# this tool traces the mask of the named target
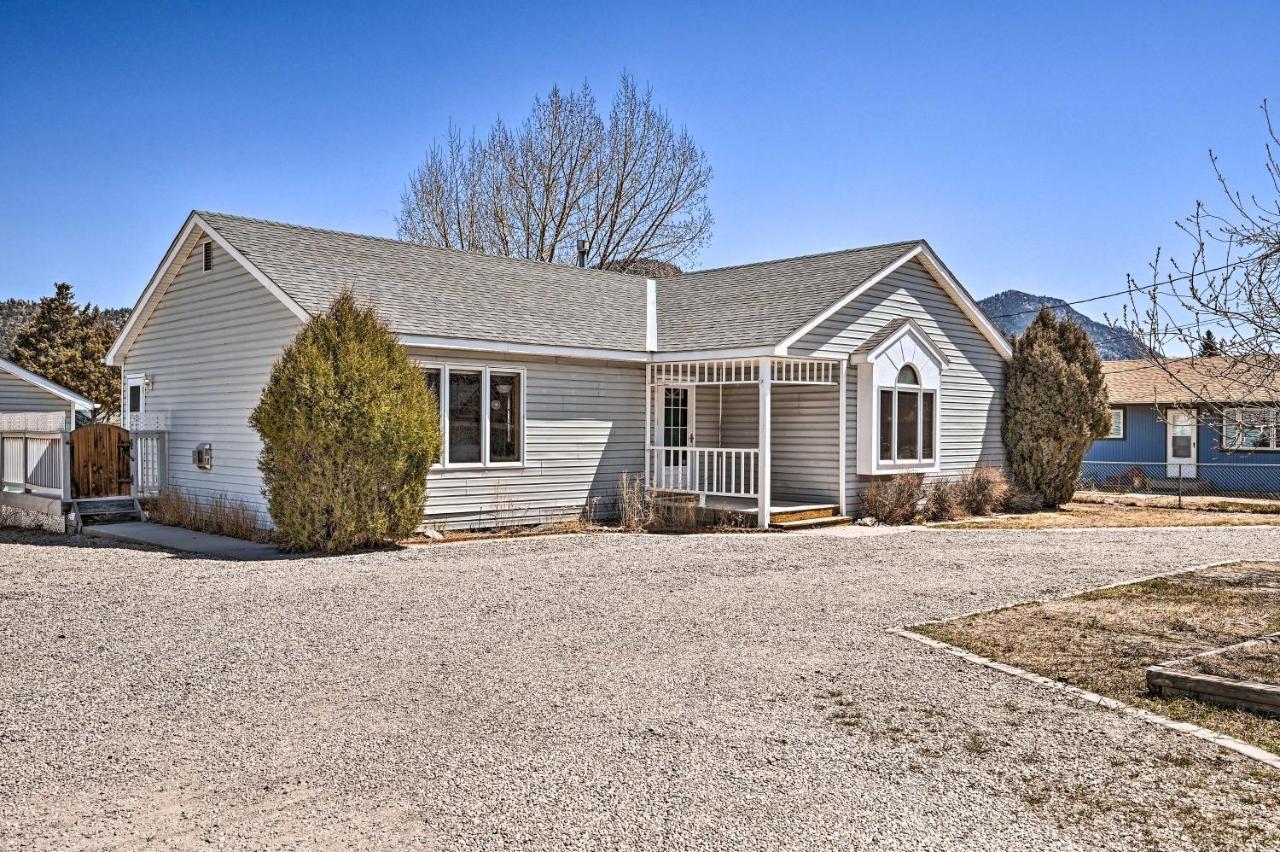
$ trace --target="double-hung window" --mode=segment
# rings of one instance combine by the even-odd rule
[[[496,366],[442,365],[423,368],[424,377],[438,404],[443,442],[442,463],[444,467],[520,466],[524,460],[524,407],[525,375],[523,370]]]
[[[914,366],[906,365],[899,370],[894,386],[881,388],[879,392],[879,459],[883,462],[932,462],[935,455],[934,441],[936,410],[936,391],[922,387],[919,373]]]
[[[1272,408],[1237,408],[1224,410],[1222,440],[1223,449],[1228,451],[1249,450],[1276,450],[1280,448],[1277,442],[1277,410]]]

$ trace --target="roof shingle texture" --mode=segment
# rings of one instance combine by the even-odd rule
[[[422,246],[405,242],[200,211],[202,218],[310,314],[323,313],[342,289],[350,287],[360,301],[376,307],[395,333],[644,352],[646,345],[646,279],[624,274]]]
[[[922,241],[918,240],[689,273],[658,280],[658,331],[660,351],[682,351],[774,345],[781,342]]]
[[[1223,403],[1240,402],[1275,402],[1280,399],[1280,365],[1260,365],[1253,369],[1230,363],[1222,357],[1196,357],[1168,361],[1169,373],[1145,360],[1124,360],[1104,361],[1102,365],[1110,402],[1117,404],[1159,404],[1192,403],[1199,401]]]

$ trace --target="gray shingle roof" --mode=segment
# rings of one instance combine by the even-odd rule
[[[877,347],[899,330],[909,324],[909,318],[899,317],[890,321],[870,336],[857,347],[853,353],[859,355],[872,352]]]
[[[689,273],[658,281],[658,326],[660,351],[677,351],[748,347],[777,344],[812,320],[860,284],[866,281],[922,241],[918,240]]]
[[[361,301],[375,306],[398,334],[644,352],[646,347],[646,282],[639,276],[429,247],[393,240],[197,210],[197,214],[310,314],[323,312],[343,288],[350,287]],[[905,242],[687,273],[657,281],[659,351],[683,351],[775,345],[922,241]]]
[[[644,352],[646,344],[646,284],[643,278],[617,273],[429,247],[393,240],[199,211],[203,219],[310,314],[323,312],[344,287],[351,287],[360,301],[374,305],[397,333]]]

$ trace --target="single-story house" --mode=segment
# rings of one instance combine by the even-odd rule
[[[1111,413],[1111,433],[1091,444],[1082,476],[1087,482],[1114,488],[1122,480],[1140,477],[1145,485],[1177,486],[1184,491],[1211,491],[1221,493],[1280,492],[1280,445],[1276,432],[1277,411],[1280,404],[1280,385],[1274,372],[1224,369],[1224,359],[1216,356],[1170,360],[1167,371],[1146,360],[1103,361]]]
[[[380,311],[439,396],[444,436],[443,458],[429,478],[425,523],[443,527],[478,527],[576,517],[590,504],[610,505],[623,473],[640,477],[654,489],[691,493],[709,504],[750,512],[762,525],[786,509],[821,507],[845,515],[871,479],[909,470],[940,477],[1005,462],[1001,433],[1004,368],[1011,346],[923,239],[651,279],[611,272],[443,249],[380,238],[200,211],[189,214],[107,356],[123,373],[125,426],[164,436],[164,483],[196,495],[225,494],[266,510],[257,462],[261,443],[247,422],[274,362],[308,317],[324,311],[345,287]]]
[[[61,515],[63,501],[69,497],[69,459],[66,437],[76,424],[77,416],[88,417],[97,406],[89,399],[4,359],[0,360],[0,504],[53,515]]]

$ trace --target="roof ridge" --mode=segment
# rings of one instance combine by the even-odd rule
[[[923,237],[911,240],[895,241],[866,246],[848,248],[768,260],[688,271],[662,280],[671,281],[688,276],[761,266],[771,265],[786,262],[813,259],[899,246],[917,245],[926,243]]]
[[[214,216],[244,222],[276,226],[300,231],[315,232],[394,244],[424,251],[463,255],[480,258],[568,270],[573,274],[599,274],[614,278],[623,278],[633,282],[644,281],[643,277],[617,271],[563,264],[558,264],[532,259],[488,254],[478,251],[432,246],[394,238],[299,224],[227,213],[197,209],[192,212],[203,217]]]

